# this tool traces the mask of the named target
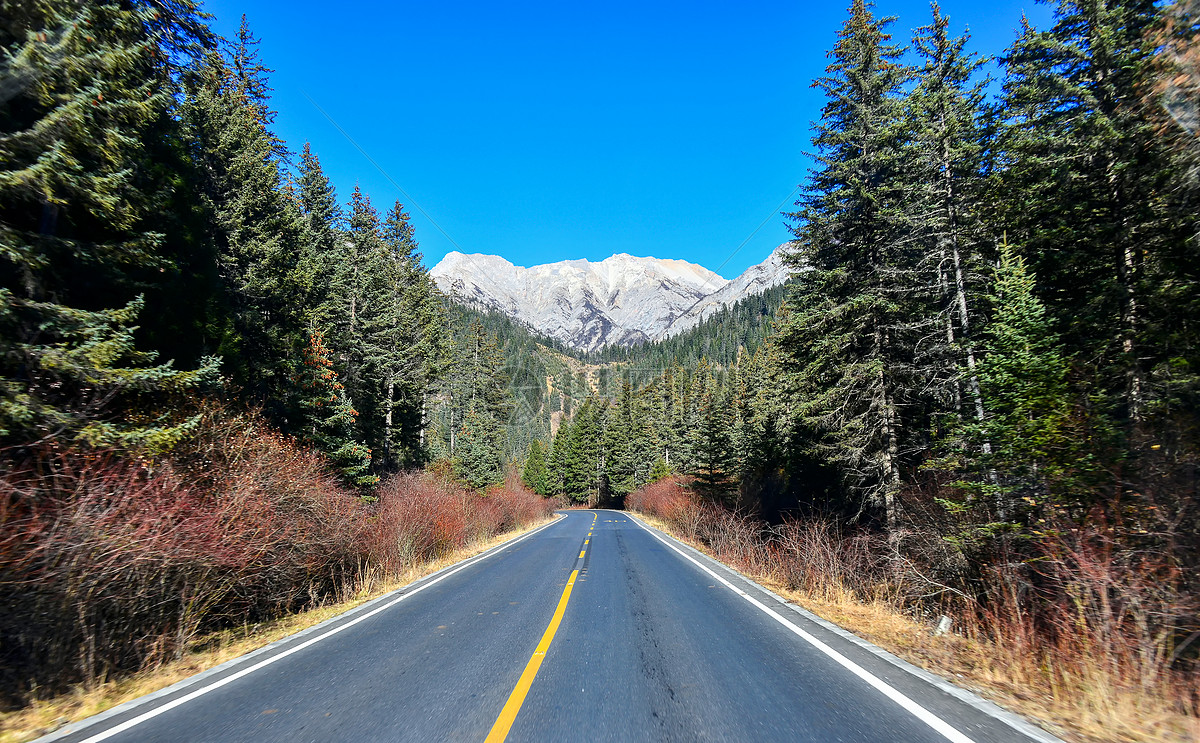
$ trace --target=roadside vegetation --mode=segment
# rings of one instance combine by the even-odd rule
[[[350,537],[331,550],[336,538],[322,544],[284,545],[289,533],[275,528],[280,540],[264,549],[260,541],[265,520],[247,520],[244,509],[257,502],[260,517],[263,491],[256,487],[224,507],[208,492],[207,504],[185,515],[153,512],[145,492],[113,500],[107,508],[135,518],[123,525],[92,512],[83,504],[41,513],[60,540],[34,540],[46,554],[13,615],[30,623],[49,621],[47,628],[26,635],[57,656],[57,668],[42,658],[29,658],[36,666],[11,670],[43,674],[45,683],[31,687],[20,703],[0,712],[0,742],[26,741],[159,689],[326,620],[435,571],[476,554],[550,520],[550,504],[511,481],[482,495],[425,475],[400,475],[384,483],[379,503],[367,504],[330,484],[330,476],[309,480],[311,457],[270,444],[264,448],[303,461],[288,467],[283,479],[300,477],[308,486],[292,492],[287,509],[276,509],[273,518],[299,528],[328,527]],[[243,476],[279,485],[278,460],[252,454]],[[190,597],[207,597],[202,606],[183,606],[170,576],[193,575]],[[127,633],[144,631],[146,608],[156,602],[167,606],[157,612],[156,636]],[[70,576],[64,562],[96,566],[99,574]],[[260,589],[260,603],[252,608],[231,596]],[[82,647],[92,648],[90,674],[72,654]],[[229,553],[254,554],[255,565],[229,565]],[[61,543],[61,531],[71,530],[76,541],[72,546]],[[110,554],[110,561],[98,565],[87,552]],[[147,580],[155,569],[167,586]],[[137,549],[127,550],[124,539],[139,540]],[[163,535],[176,529],[185,533],[169,540]],[[114,626],[97,626],[102,619],[117,620]],[[49,558],[60,562],[56,569],[46,570]],[[251,581],[272,580],[270,590]],[[27,613],[36,608],[46,613],[36,618]],[[225,530],[211,529],[217,521],[225,524]]]
[[[32,702],[43,708],[60,694],[85,695],[134,675],[142,684],[162,667],[196,666],[195,652],[220,637],[249,635],[245,628],[372,594],[412,576],[423,567],[549,517],[553,503],[525,490],[516,479],[482,493],[421,472],[390,475],[374,491],[376,500],[366,501],[341,484],[322,457],[271,430],[259,417],[205,409],[197,433],[165,460],[134,459],[103,451],[81,451],[45,446],[1,476],[0,602],[5,606],[0,625],[4,639],[3,689],[10,709]]]

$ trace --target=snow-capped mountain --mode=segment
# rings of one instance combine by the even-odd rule
[[[724,306],[784,282],[788,274],[781,257],[783,244],[765,260],[731,281],[688,261],[617,254],[599,262],[572,260],[524,268],[497,256],[451,252],[429,272],[441,290],[462,303],[504,313],[534,331],[586,352],[609,344],[628,345],[669,337],[692,327]]]

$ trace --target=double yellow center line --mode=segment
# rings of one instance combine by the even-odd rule
[[[562,620],[579,572],[578,567],[572,571],[550,622],[517,683],[487,737],[484,743],[500,743],[504,741],[520,710]],[[593,521],[584,543],[585,549],[581,551],[577,559],[583,559],[595,525],[597,516],[593,513]]]

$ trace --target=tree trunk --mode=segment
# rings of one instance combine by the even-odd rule
[[[394,402],[395,380],[395,375],[391,374],[388,379],[387,405],[385,417],[384,446],[385,463],[390,463],[392,460],[393,416]]]

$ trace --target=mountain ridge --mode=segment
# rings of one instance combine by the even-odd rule
[[[499,311],[537,333],[553,338],[577,350],[588,352],[612,345],[629,346],[671,337],[694,326],[726,306],[785,282],[789,274],[781,256],[789,242],[776,247],[768,257],[731,281],[702,266],[682,260],[616,254],[597,262],[575,259],[527,267],[518,266],[499,256],[451,251],[429,273],[440,289],[454,300],[479,309]]]

